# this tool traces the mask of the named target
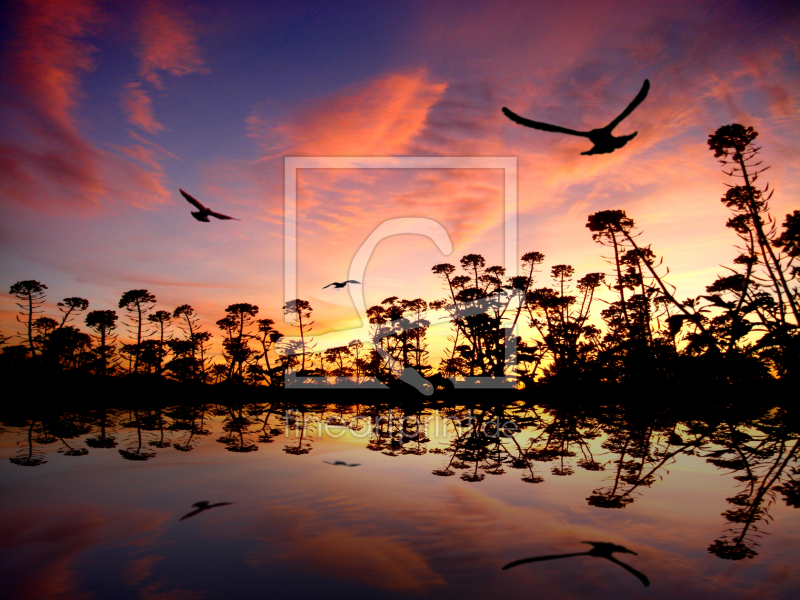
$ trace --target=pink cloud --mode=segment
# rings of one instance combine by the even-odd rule
[[[177,160],[181,160],[180,157],[169,151],[162,146],[151,141],[145,139],[132,131],[130,131],[129,134],[131,138],[144,145],[150,148],[152,148],[158,151],[164,155]]]
[[[201,55],[197,42],[197,28],[185,12],[173,4],[156,0],[152,0],[143,6],[139,21],[139,37],[140,49],[137,55],[140,61],[139,75],[159,89],[164,88],[160,71],[175,76],[210,72]]]
[[[79,88],[79,73],[94,70],[92,54],[97,50],[82,38],[96,30],[103,18],[94,0],[25,0],[18,27],[18,36],[11,46],[11,53],[6,57],[10,83],[23,91],[26,98],[47,120],[65,127],[71,126],[71,111],[75,104]]]
[[[161,168],[144,168],[119,155],[99,147],[87,139],[80,129],[82,123],[76,116],[78,104],[83,95],[80,85],[80,75],[94,68],[93,55],[94,49],[85,38],[96,30],[104,17],[91,0],[64,2],[29,0],[17,22],[16,36],[4,57],[9,67],[5,78],[8,92],[1,106],[5,122],[11,124],[5,143],[0,148],[0,184],[5,195],[25,205],[40,208],[86,211],[97,211],[109,197],[143,207],[164,202],[168,197]]]
[[[141,89],[139,82],[130,82],[125,85],[121,95],[121,106],[128,115],[128,120],[131,124],[141,128],[150,133],[154,133],[166,129],[164,125],[157,121],[154,117],[152,103],[150,98],[145,91]]]
[[[403,154],[414,138],[425,128],[429,112],[434,104],[439,101],[446,89],[447,84],[433,81],[425,69],[407,72],[391,73],[362,85],[351,87],[331,96],[310,103],[295,111],[282,123],[277,123],[255,111],[247,120],[250,136],[258,140],[272,153],[306,156],[367,156]]]

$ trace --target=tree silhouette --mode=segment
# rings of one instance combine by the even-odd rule
[[[770,214],[768,202],[773,194],[768,185],[762,190],[754,186],[760,174],[766,170],[757,159],[761,148],[753,143],[758,134],[752,127],[734,124],[721,127],[709,137],[708,144],[728,176],[739,179],[744,185],[731,185],[721,200],[735,215],[727,221],[727,227],[734,229],[742,243],[741,254],[733,261],[737,266],[729,276],[720,278],[707,289],[711,295],[706,297],[716,307],[725,310],[716,320],[720,336],[727,342],[727,351],[733,355],[737,345],[756,326],[766,332],[757,345],[744,351],[757,351],[781,376],[797,372],[800,347],[798,328],[800,324],[800,298],[797,287],[792,288],[789,283],[797,274],[799,212],[787,215],[781,235],[777,235],[777,224]],[[730,301],[723,300],[726,295],[734,298]]]
[[[166,329],[171,323],[172,315],[169,311],[160,310],[148,316],[148,321],[154,324],[157,328],[157,333],[159,334],[158,343],[158,353],[157,372],[160,376],[163,370],[163,360],[166,355],[165,346],[165,340]]]
[[[228,365],[228,371],[227,376],[229,380],[243,381],[245,371],[244,366],[254,359],[256,354],[249,346],[248,341],[252,337],[246,330],[253,322],[259,310],[258,306],[245,303],[231,304],[225,310],[227,316],[216,323],[226,334],[226,338],[223,342],[223,355]]]
[[[47,356],[55,361],[62,369],[77,369],[85,367],[90,361],[90,352],[92,343],[91,336],[72,326],[67,325],[57,328],[49,337],[46,348]]]
[[[555,265],[550,272],[559,289],[540,288],[527,292],[527,307],[530,317],[530,325],[538,331],[553,360],[553,364],[545,370],[546,379],[558,375],[562,377],[580,378],[579,371],[590,357],[594,355],[596,341],[592,339],[597,330],[587,324],[595,292],[605,277],[599,273],[590,273],[578,281],[578,289],[582,294],[580,305],[575,309],[578,298],[570,294],[569,283],[574,273],[573,267],[566,265]],[[579,343],[582,337],[587,341]]]
[[[172,366],[181,371],[191,375],[191,378],[199,378],[205,383],[208,359],[207,355],[208,351],[207,345],[212,335],[208,332],[201,331],[199,319],[192,305],[184,304],[177,307],[173,312],[172,316],[176,319],[181,319],[178,326],[184,332],[190,345],[190,355],[185,351],[187,347],[181,347],[178,343],[177,348],[181,348],[182,352],[176,352],[176,345],[174,341],[171,347],[176,354],[176,358],[179,362]]]
[[[263,357],[266,369],[261,372],[261,377],[271,386],[279,385],[281,379],[280,368],[273,369],[269,354],[277,342],[284,336],[273,327],[274,323],[273,319],[260,319],[257,321],[258,329],[258,338],[263,350]]]
[[[50,337],[59,327],[59,323],[50,317],[39,317],[33,321],[33,329],[37,332],[34,337],[34,341],[38,347],[42,349],[43,353],[46,353]]]
[[[314,321],[310,321],[313,309],[308,301],[296,299],[286,303],[283,309],[285,314],[292,314],[297,315],[298,324],[293,326],[298,327],[301,340],[300,355],[301,353],[300,366],[301,373],[305,373],[305,364],[306,355],[311,347],[304,337],[311,331]]]
[[[126,291],[120,299],[118,307],[123,308],[128,312],[130,325],[135,329],[135,336],[136,341],[134,346],[128,349],[128,354],[132,358],[132,362],[129,367],[130,371],[134,372],[138,371],[140,348],[143,338],[143,321],[146,314],[155,303],[156,299],[154,295],[143,289]]]
[[[36,356],[36,349],[33,339],[33,322],[36,314],[41,314],[41,307],[44,302],[47,286],[35,280],[27,280],[17,282],[11,286],[9,293],[23,302],[16,303],[24,317],[24,321],[17,318],[18,322],[26,323],[27,331],[28,346],[32,356]]]
[[[6,372],[19,368],[87,369],[100,375],[115,371],[114,351],[129,357],[128,373],[152,372],[185,382],[226,380],[279,387],[287,368],[304,375],[354,376],[358,384],[366,374],[394,384],[382,355],[439,382],[458,377],[516,377],[517,387],[629,383],[641,386],[662,385],[724,384],[796,379],[800,370],[800,290],[800,209],[786,215],[781,228],[769,211],[770,189],[755,187],[762,172],[754,128],[736,124],[720,127],[707,142],[734,182],[721,200],[733,212],[726,225],[738,234],[738,251],[731,268],[705,289],[705,295],[679,301],[675,287],[666,282],[669,271],[649,245],[642,243],[633,219],[622,210],[606,210],[589,214],[586,225],[596,242],[609,249],[609,272],[578,275],[570,264],[550,265],[551,283],[544,286],[534,281],[545,257],[537,251],[522,255],[520,275],[508,278],[502,266],[490,266],[480,253],[465,254],[456,266],[442,262],[431,269],[445,287],[443,297],[434,299],[389,297],[367,310],[371,337],[379,350],[362,351],[365,340],[355,340],[345,348],[315,354],[310,335],[313,326],[311,303],[296,298],[283,306],[284,313],[298,316],[299,339],[285,340],[270,318],[257,319],[259,308],[247,303],[231,304],[217,324],[225,334],[222,346],[225,365],[209,368],[211,334],[200,330],[199,318],[189,304],[151,314],[156,298],[146,290],[129,290],[120,299],[130,333],[129,343],[116,350],[113,329],[95,310],[86,324],[99,344],[96,348],[72,320],[88,308],[88,300],[71,296],[58,303],[60,320],[42,314],[46,286],[34,280],[19,281],[9,289],[21,311],[16,320],[26,325],[22,344],[2,347],[0,365]],[[445,312],[452,328],[436,374],[431,376],[428,310]],[[523,314],[533,331],[511,337]],[[185,339],[173,339],[169,326],[174,318]],[[607,303],[592,322],[598,302]]]
[[[62,302],[57,303],[58,310],[62,312],[63,316],[61,321],[59,327],[65,326],[73,315],[72,313],[79,314],[87,310],[89,305],[89,301],[79,297],[71,297],[69,298],[64,298]]]
[[[329,348],[324,353],[324,360],[334,367],[331,372],[331,375],[335,377],[348,377],[351,373],[349,366],[346,366],[347,357],[353,356],[348,346],[341,346],[339,347]]]
[[[361,374],[368,371],[368,364],[366,359],[362,357],[364,345],[360,340],[352,340],[348,345],[351,357],[352,357],[350,369],[354,376],[355,381],[357,385],[361,382]]]

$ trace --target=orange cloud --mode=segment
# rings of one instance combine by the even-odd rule
[[[250,137],[257,139],[272,153],[283,155],[316,156],[385,156],[405,153],[414,138],[424,130],[430,109],[440,100],[448,84],[432,81],[425,69],[409,72],[393,73],[311,103],[297,110],[283,123],[277,125],[269,118],[255,112],[247,119]]]
[[[269,511],[280,517],[277,521],[281,538],[297,542],[284,546],[278,558],[274,554],[274,545],[268,543],[250,553],[246,562],[252,566],[273,562],[277,559],[291,563],[308,565],[311,570],[324,576],[357,581],[375,588],[391,590],[424,591],[433,586],[446,583],[442,577],[432,570],[424,553],[396,535],[386,532],[368,533],[355,522],[347,528],[320,522],[317,515],[311,510],[279,505]],[[269,527],[259,523],[256,527],[257,535],[265,533],[264,541],[271,539]],[[360,569],[349,568],[355,564],[359,565]]]
[[[196,42],[197,34],[195,25],[187,15],[176,6],[155,0],[151,0],[143,6],[139,22],[139,35],[140,51],[136,54],[140,61],[139,75],[158,88],[163,88],[160,71],[176,76],[180,76],[195,73],[209,73]]]
[[[139,82],[131,82],[125,84],[122,94],[121,102],[121,106],[128,115],[128,121],[132,124],[152,133],[166,129],[164,125],[157,121],[154,116],[151,99],[144,90],[142,90]]]

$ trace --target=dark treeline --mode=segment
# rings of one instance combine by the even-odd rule
[[[779,500],[791,507],[800,507],[800,471],[797,467],[800,426],[796,411],[774,408],[772,404],[751,399],[706,406],[688,400],[665,403],[632,401],[582,401],[572,398],[534,404],[525,401],[464,404],[433,399],[412,404],[375,403],[373,393],[371,403],[347,405],[270,402],[136,404],[116,404],[117,408],[54,409],[45,403],[29,402],[6,407],[0,415],[6,434],[17,435],[19,448],[10,461],[21,468],[46,465],[53,452],[75,458],[94,452],[112,453],[122,460],[139,462],[168,457],[170,452],[190,452],[200,444],[218,444],[233,453],[257,452],[262,445],[278,442],[289,455],[308,455],[322,434],[337,437],[348,431],[368,449],[389,457],[438,455],[441,462],[431,475],[441,477],[455,476],[477,485],[489,476],[515,476],[525,483],[536,484],[586,471],[599,473],[586,490],[586,503],[599,510],[620,510],[647,496],[649,488],[664,484],[673,465],[688,456],[700,457],[729,477],[732,488],[720,520],[721,534],[707,546],[709,552],[727,560],[741,560],[755,556],[770,517],[769,510]]]
[[[196,310],[186,303],[171,310],[156,310],[156,297],[147,290],[131,290],[122,294],[116,310],[89,310],[89,301],[76,296],[58,302],[59,318],[42,315],[47,286],[35,280],[18,281],[9,291],[17,298],[23,330],[16,345],[4,338],[0,366],[7,372],[46,370],[73,371],[108,376],[139,374],[185,382],[283,386],[287,369],[308,376],[347,377],[359,384],[370,376],[389,383],[393,376],[372,341],[404,367],[412,367],[436,383],[447,377],[508,377],[530,387],[534,382],[594,385],[598,383],[731,383],[797,379],[800,356],[800,298],[797,285],[800,250],[800,210],[787,215],[780,228],[769,212],[770,189],[755,186],[762,171],[755,130],[737,124],[720,127],[707,141],[731,181],[721,201],[732,211],[727,224],[739,237],[731,267],[707,287],[705,295],[681,300],[665,278],[668,271],[623,210],[606,210],[588,216],[586,227],[604,249],[610,272],[576,276],[573,266],[561,264],[550,267],[550,286],[536,281],[545,257],[536,251],[521,256],[521,276],[506,277],[504,267],[488,266],[480,254],[465,255],[458,266],[442,263],[432,268],[443,284],[445,296],[436,300],[388,298],[367,310],[374,337],[316,353],[312,336],[313,309],[308,301],[296,299],[282,308],[298,322],[285,336],[270,318],[259,318],[259,307],[243,302],[228,306],[215,334],[202,329]],[[444,355],[434,366],[428,347],[429,310],[447,311],[452,330]],[[212,335],[221,335],[221,357],[209,351]],[[512,338],[511,332],[517,324],[529,325],[531,334]],[[121,328],[127,331],[127,341],[120,342]]]

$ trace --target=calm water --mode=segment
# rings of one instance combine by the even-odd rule
[[[399,421],[402,411],[385,407],[317,407],[287,414],[287,407],[269,404],[230,408],[213,405],[51,414],[45,417],[5,419],[2,439],[0,527],[3,550],[1,565],[5,598],[189,599],[294,597],[391,598],[797,598],[800,587],[800,520],[798,516],[797,429],[781,410],[699,416],[602,409],[564,411],[546,407],[428,408]],[[519,558],[590,551],[586,540],[616,543],[637,553],[612,555],[650,578],[649,588],[625,569],[602,558],[583,555],[522,565],[503,572],[500,567]],[[179,520],[203,500],[231,503]]]

